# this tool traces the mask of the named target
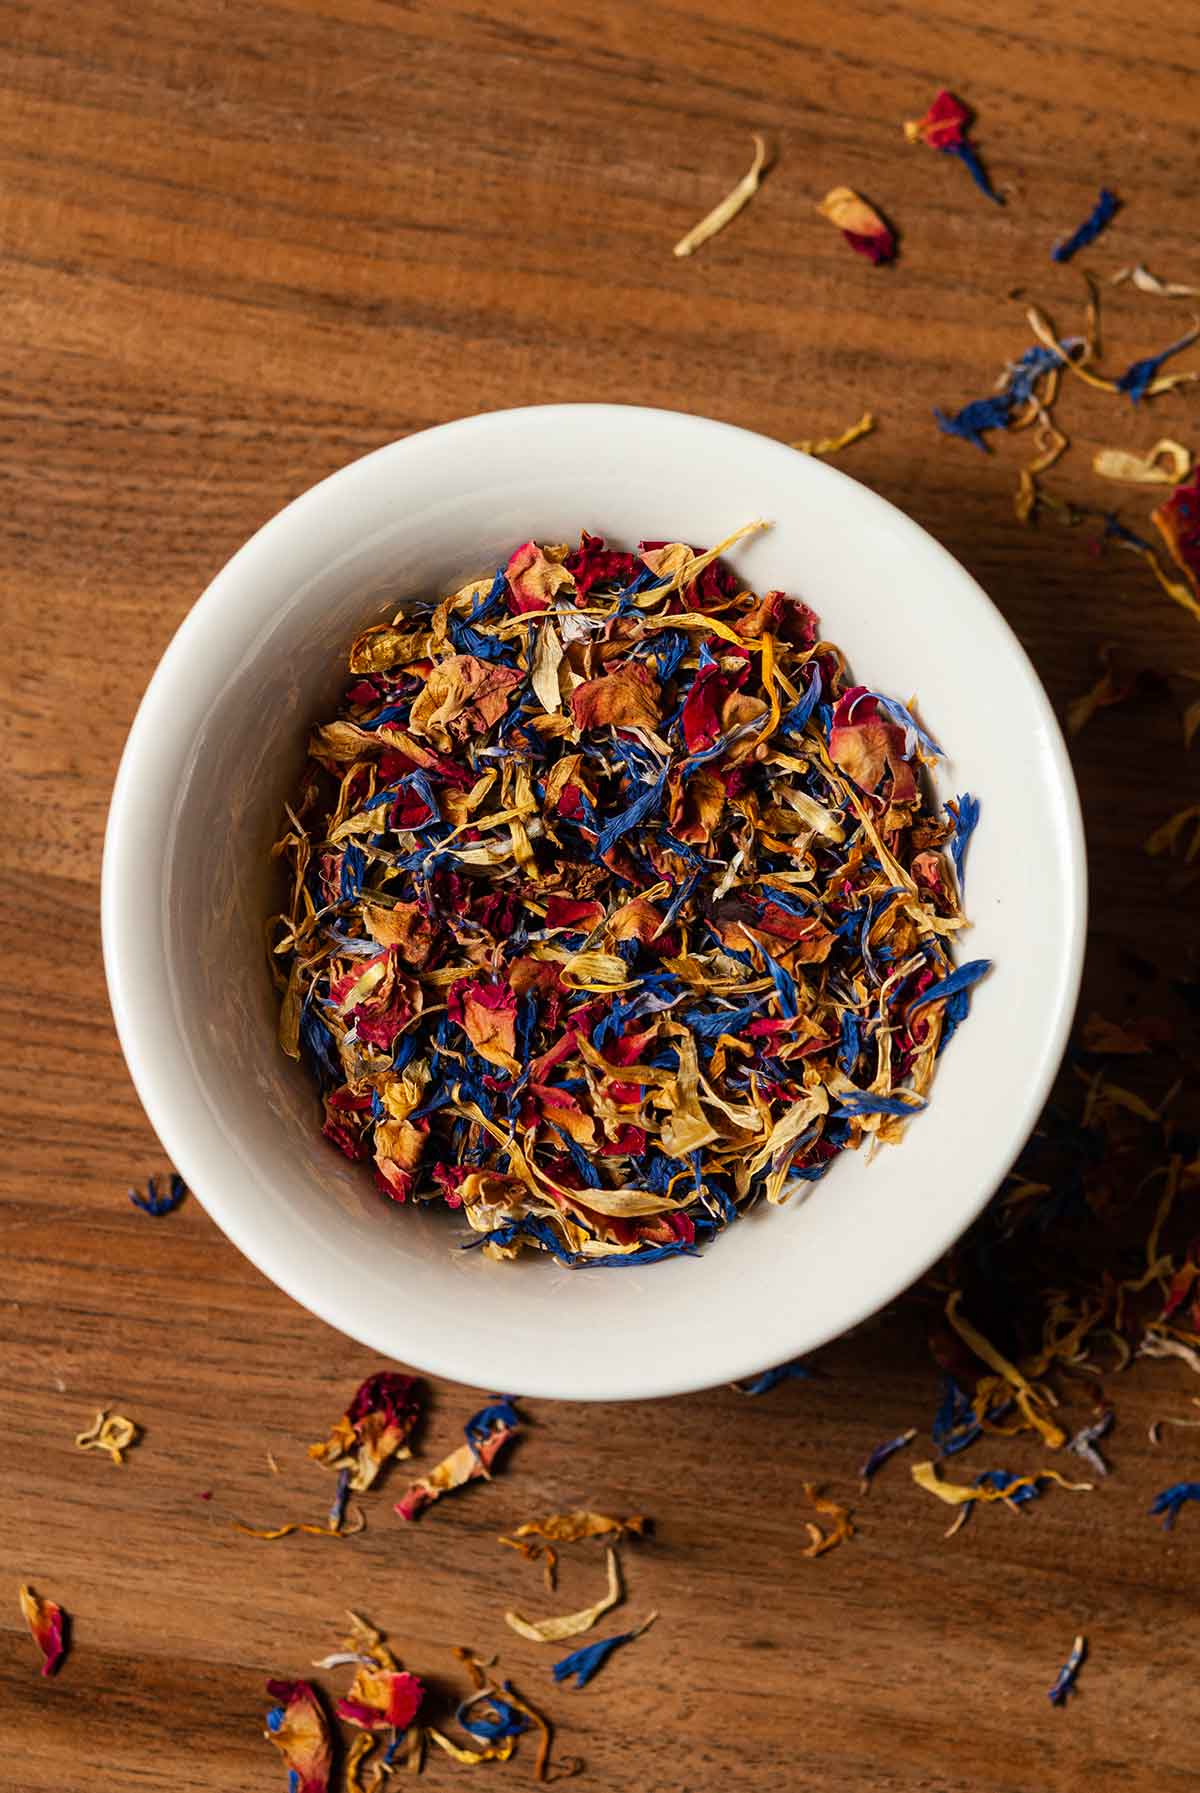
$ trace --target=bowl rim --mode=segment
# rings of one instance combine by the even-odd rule
[[[209,1216],[259,1271],[300,1305],[337,1330],[393,1360],[395,1343],[349,1314],[338,1299],[326,1299],[322,1283],[278,1268],[237,1201],[204,1172],[206,1115],[195,1125],[171,1078],[148,1044],[151,1003],[167,1004],[132,967],[152,939],[163,958],[157,878],[146,876],[147,855],[166,863],[169,842],[155,833],[152,766],[155,720],[180,676],[187,675],[192,632],[221,608],[237,601],[244,570],[297,524],[339,498],[342,488],[369,477],[368,469],[417,454],[431,438],[476,437],[533,419],[568,418],[581,427],[634,412],[730,437],[730,442],[787,448],[764,434],[686,411],[612,403],[571,403],[514,407],[462,417],[388,442],[333,471],[276,512],[224,563],[188,610],[157,664],[130,725],[114,782],[104,837],[100,896],[103,956],[110,1006],[131,1080],[162,1146]],[[837,1325],[820,1328],[797,1348],[805,1355],[862,1323],[918,1281],[983,1211],[1026,1143],[1061,1066],[1077,1004],[1086,947],[1087,899],[1086,845],[1078,792],[1065,740],[1038,673],[1011,625],[977,581],[934,536],[890,501],[829,463],[813,460],[809,470],[854,493],[854,502],[921,546],[1005,635],[1040,719],[1061,813],[1063,853],[1057,866],[1066,936],[1041,1046],[1019,1113],[1012,1118],[994,1176],[982,1178],[978,1195],[962,1205],[936,1245],[870,1290]],[[660,1376],[649,1353],[645,1383],[591,1386],[583,1392],[559,1379],[549,1360],[542,1385],[525,1393],[575,1401],[651,1399],[696,1391],[747,1376],[764,1367],[749,1342],[715,1381],[710,1369],[687,1378]],[[478,1368],[456,1350],[453,1329],[447,1328],[411,1361],[428,1374],[475,1386]]]

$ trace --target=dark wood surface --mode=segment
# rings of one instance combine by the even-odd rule
[[[267,1675],[295,1676],[331,1647],[348,1604],[386,1625],[408,1665],[449,1688],[458,1642],[489,1653],[552,1713],[595,1790],[889,1789],[989,1793],[1190,1785],[1198,1715],[1193,1639],[1200,1514],[1165,1536],[1145,1512],[1153,1490],[1196,1471],[1186,1432],[1152,1449],[1146,1423],[1200,1389],[1185,1365],[1140,1365],[1114,1384],[1113,1477],[1093,1496],[1054,1494],[1019,1516],[995,1507],[944,1543],[947,1514],[893,1462],[864,1502],[854,1494],[858,1463],[881,1437],[930,1420],[938,1381],[924,1339],[934,1302],[918,1293],[820,1356],[821,1377],[751,1401],[730,1390],[621,1409],[537,1403],[508,1473],[403,1529],[380,1497],[362,1537],[256,1543],[227,1524],[320,1513],[329,1484],[303,1454],[375,1361],[265,1284],[191,1201],[157,1223],[134,1212],[125,1188],[162,1164],[110,1026],[98,939],[98,870],[107,796],[126,729],[159,652],[209,576],[264,518],[342,462],[408,431],[481,409],[541,400],[618,399],[696,410],[787,439],[833,433],[871,406],[881,424],[842,464],[927,525],[979,578],[1020,633],[1060,710],[1091,682],[1102,642],[1128,664],[1200,669],[1200,635],[1131,555],[1096,551],[1096,525],[1019,527],[1010,496],[1029,438],[1001,439],[992,457],[937,434],[929,410],[980,396],[1028,341],[1017,286],[1075,328],[1083,286],[1046,252],[1109,181],[1126,207],[1086,262],[1102,275],[1142,258],[1167,277],[1200,282],[1195,233],[1198,51],[1185,13],[1116,5],[814,3],[470,7],[376,0],[6,2],[0,8],[0,430],[4,787],[2,1350],[4,1449],[0,1464],[0,1780],[15,1793],[131,1788],[240,1793],[284,1784],[261,1729]],[[1180,687],[1100,716],[1074,745],[1088,825],[1094,896],[1088,1002],[1124,1013],[1159,1001],[1121,950],[1133,944],[1164,974],[1192,951],[1196,892],[1140,850],[1144,833],[1196,794],[1180,738]],[[505,1633],[503,1607],[544,1608],[536,1572],[492,1540],[520,1518],[582,1501],[656,1516],[658,1540],[627,1552],[628,1614],[663,1616],[583,1694],[550,1689],[546,1653]],[[1096,446],[1197,438],[1187,389],[1140,411],[1077,386],[1058,410],[1076,445],[1049,488],[1144,527],[1150,501],[1092,478]],[[905,146],[899,128],[946,82],[978,107],[977,139],[1010,203],[992,208],[952,160]],[[901,228],[900,262],[878,272],[852,256],[812,203],[843,181],[868,194]],[[749,212],[687,263],[670,246],[745,169],[753,129],[771,133],[779,159]],[[1120,368],[1181,330],[1188,308],[1121,289],[1105,296],[1107,360]],[[40,1681],[15,1598],[27,1578],[74,1614],[74,1651],[57,1681]],[[806,1479],[856,1504],[859,1535],[821,1561],[801,1559]],[[74,1432],[110,1403],[146,1428],[124,1468],[73,1450]],[[1079,1629],[1093,1652],[1072,1705],[1053,1711],[1044,1692]],[[472,1396],[438,1385],[423,1460],[451,1446]],[[563,1566],[562,1610],[593,1597],[601,1566],[590,1554]],[[1043,1456],[1018,1439],[988,1458],[1026,1469]],[[1045,1283],[1067,1273],[1047,1236]],[[470,1772],[439,1758],[431,1786]]]

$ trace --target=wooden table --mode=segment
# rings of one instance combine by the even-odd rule
[[[156,659],[207,578],[263,519],[333,468],[391,438],[468,412],[531,401],[622,399],[704,412],[787,439],[833,433],[870,406],[880,425],[842,464],[918,518],[978,576],[1019,632],[1059,708],[1091,683],[1102,642],[1125,664],[1200,668],[1200,635],[1131,555],[1096,549],[1096,525],[1019,527],[1010,496],[1029,438],[1000,439],[992,457],[938,434],[929,411],[980,396],[1028,341],[1017,286],[1076,327],[1082,282],[1046,253],[1109,180],[1126,206],[1087,264],[1103,275],[1142,258],[1167,277],[1196,281],[1197,51],[1185,18],[1105,0],[897,9],[878,0],[770,4],[431,5],[428,0],[92,1],[4,8],[0,114],[5,746],[3,1381],[6,1420],[0,1503],[0,1673],[5,1785],[14,1793],[130,1788],[237,1793],[283,1785],[261,1732],[267,1675],[302,1675],[356,1605],[388,1628],[403,1659],[443,1690],[456,1684],[451,1645],[472,1643],[546,1704],[595,1790],[1130,1789],[1190,1786],[1198,1701],[1192,1638],[1200,1514],[1166,1536],[1145,1513],[1151,1493],[1196,1464],[1183,1432],[1155,1452],[1145,1424],[1198,1387],[1184,1365],[1141,1365],[1119,1381],[1112,1479],[1091,1497],[1054,1494],[1020,1517],[996,1507],[944,1543],[945,1512],[894,1462],[860,1501],[856,1467],[879,1439],[931,1418],[938,1382],[923,1338],[934,1301],[917,1294],[820,1356],[821,1377],[752,1400],[730,1390],[622,1409],[530,1403],[532,1424],[506,1475],[402,1530],[379,1499],[363,1537],[256,1543],[230,1529],[230,1513],[263,1522],[323,1511],[329,1485],[303,1455],[375,1360],[292,1305],[226,1243],[195,1200],[160,1222],[135,1212],[125,1188],[164,1166],[117,1050],[102,978],[96,888],[108,791],[129,720]],[[1180,737],[1178,687],[1100,716],[1075,743],[1095,880],[1090,1001],[1161,1007],[1123,945],[1168,972],[1193,951],[1195,898],[1139,845],[1149,828],[1196,795]],[[543,1606],[535,1572],[492,1540],[521,1517],[583,1501],[657,1516],[658,1540],[627,1553],[631,1616],[659,1608],[659,1625],[582,1694],[550,1688],[545,1653],[504,1631],[505,1605]],[[1144,528],[1150,501],[1093,479],[1094,447],[1195,435],[1186,391],[1138,411],[1078,385],[1058,410],[1076,445],[1047,486]],[[977,139],[1009,204],[991,207],[952,160],[906,146],[899,129],[945,81],[978,107]],[[842,181],[871,195],[903,231],[899,264],[876,272],[849,252],[812,203]],[[670,247],[745,168],[754,128],[772,134],[779,161],[749,212],[689,263]],[[1106,295],[1107,364],[1118,368],[1178,333],[1188,308],[1124,289]],[[56,1681],[39,1680],[14,1595],[27,1578],[74,1613],[74,1651]],[[856,1504],[859,1535],[819,1562],[801,1559],[806,1479]],[[146,1435],[122,1469],[74,1450],[71,1438],[101,1404],[133,1414]],[[1092,1643],[1078,1698],[1056,1712],[1045,1691],[1078,1630]],[[436,1387],[425,1461],[449,1447],[474,1396]],[[599,1558],[564,1565],[561,1610],[593,1597]],[[1045,1282],[1053,1285],[1075,1247],[1045,1235]],[[1031,1468],[1041,1453],[999,1440],[987,1460]],[[440,1757],[427,1771],[434,1788],[469,1772]]]

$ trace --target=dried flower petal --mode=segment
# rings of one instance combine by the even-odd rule
[[[1114,448],[1098,449],[1093,459],[1093,470],[1103,477],[1119,482],[1137,484],[1174,484],[1187,478],[1193,468],[1190,449],[1171,439],[1162,439],[1143,454]]]
[[[133,1446],[139,1439],[139,1429],[133,1421],[122,1415],[101,1410],[89,1428],[76,1436],[74,1441],[77,1448],[85,1450],[97,1449],[106,1452],[114,1463],[120,1465],[123,1461],[123,1452]]]
[[[875,1474],[891,1457],[914,1441],[918,1430],[914,1427],[876,1446],[867,1457],[860,1470],[860,1493],[865,1495]]]
[[[1026,1476],[1014,1476],[1002,1471],[987,1472],[972,1485],[944,1481],[936,1462],[926,1461],[912,1466],[912,1479],[921,1487],[945,1503],[954,1506],[979,1502],[987,1504],[1002,1500],[1011,1503],[1027,1491],[1038,1493],[1042,1479],[1049,1479],[1069,1491],[1094,1491],[1091,1483],[1069,1481],[1054,1469],[1045,1468]]]
[[[676,243],[673,253],[677,257],[687,257],[729,223],[757,192],[763,174],[768,166],[767,148],[763,137],[754,134],[754,157],[749,170],[722,201]]]
[[[1152,1048],[1169,1042],[1173,1032],[1170,1024],[1156,1017],[1146,1017],[1132,1024],[1114,1022],[1094,1011],[1086,1019],[1080,1031],[1080,1043],[1085,1051],[1110,1055],[1138,1055],[1148,1053]]]
[[[1104,669],[1093,686],[1072,702],[1067,711],[1068,732],[1073,735],[1078,734],[1100,709],[1126,701],[1136,688],[1136,679],[1124,672],[1119,674],[1113,670],[1111,650],[1106,647],[1100,651]]]
[[[1068,261],[1082,248],[1093,242],[1111,220],[1120,206],[1117,196],[1107,188],[1102,188],[1092,211],[1070,236],[1057,242],[1052,249],[1050,258],[1059,263]]]
[[[1144,397],[1157,395],[1194,380],[1200,376],[1193,372],[1177,373],[1160,377],[1159,370],[1164,362],[1196,341],[1200,333],[1200,323],[1158,353],[1141,359],[1131,365],[1115,382],[1116,390],[1125,393],[1135,405]]]
[[[1163,281],[1153,274],[1142,264],[1131,267],[1124,267],[1111,277],[1110,283],[1116,286],[1130,281],[1141,292],[1164,297],[1200,297],[1200,288],[1184,284]]]
[[[475,1766],[492,1761],[504,1762],[510,1759],[516,1746],[515,1738],[511,1735],[494,1744],[488,1744],[480,1749],[469,1748],[456,1743],[434,1726],[426,1726],[425,1736],[462,1766]]]
[[[1059,1671],[1048,1693],[1048,1697],[1052,1705],[1058,1706],[1065,1703],[1069,1694],[1075,1689],[1075,1684],[1081,1667],[1086,1657],[1087,1649],[1085,1637],[1081,1635],[1076,1637],[1070,1654],[1066,1662]]]
[[[1200,1482],[1189,1482],[1185,1481],[1173,1485],[1162,1491],[1155,1497],[1149,1510],[1152,1516],[1162,1516],[1164,1529],[1172,1529],[1179,1512],[1183,1505],[1190,1501],[1200,1501]]]
[[[1186,863],[1191,863],[1200,853],[1200,805],[1192,805],[1179,810],[1146,838],[1145,848],[1150,857],[1180,852]],[[1190,824],[1192,829],[1191,840],[1184,846],[1185,834]]]
[[[259,1528],[250,1526],[237,1519],[231,1521],[233,1528],[244,1535],[253,1537],[261,1541],[277,1541],[294,1534],[348,1538],[365,1529],[365,1518],[356,1508],[356,1522],[347,1526],[343,1520],[336,1524],[324,1525],[306,1522],[288,1522],[275,1528]]]
[[[1048,1414],[1046,1394],[1032,1385],[1016,1366],[1011,1363],[960,1313],[961,1291],[954,1291],[947,1300],[945,1309],[947,1320],[971,1350],[1010,1385],[1027,1424],[1040,1433],[1049,1448],[1059,1450],[1066,1442],[1066,1434]]]
[[[965,165],[972,179],[984,194],[998,204],[1004,203],[992,186],[982,162],[966,134],[972,119],[971,110],[947,90],[940,90],[923,119],[907,121],[904,125],[905,136],[911,143],[921,142],[936,150],[956,155]]]
[[[818,211],[839,229],[850,246],[876,265],[892,261],[896,253],[896,238],[878,212],[853,190],[847,187],[836,187],[829,192],[817,207]]]
[[[372,1731],[387,1728],[403,1731],[410,1725],[422,1706],[425,1690],[419,1678],[413,1674],[390,1667],[378,1667],[361,1664],[347,1695],[337,1700],[335,1709],[338,1717],[359,1728]]]
[[[790,443],[792,448],[816,457],[832,456],[873,431],[877,425],[871,411],[866,411],[859,419],[836,436],[829,438],[797,440]]]
[[[67,1648],[67,1615],[56,1602],[38,1596],[30,1586],[22,1585],[19,1590],[20,1608],[31,1635],[42,1656],[41,1674],[45,1677],[52,1676],[63,1662]]]
[[[1096,1421],[1080,1429],[1069,1438],[1066,1448],[1083,1459],[1097,1475],[1104,1476],[1108,1475],[1108,1466],[1097,1447],[1112,1426],[1115,1417],[1111,1410],[1106,1410]]]
[[[267,1692],[277,1703],[267,1714],[265,1735],[281,1753],[288,1772],[288,1793],[329,1793],[332,1770],[332,1743],[328,1720],[321,1699],[311,1684],[301,1681],[272,1680],[267,1683]]]
[[[618,1603],[623,1596],[616,1550],[610,1545],[606,1550],[607,1572],[607,1589],[605,1595],[592,1605],[572,1614],[551,1617],[535,1622],[528,1621],[518,1613],[510,1610],[505,1613],[505,1622],[519,1635],[533,1642],[548,1643],[561,1641],[590,1629],[602,1615]]]
[[[504,1538],[501,1542],[539,1538],[558,1544],[570,1543],[595,1537],[608,1536],[618,1539],[627,1535],[643,1536],[650,1523],[642,1514],[620,1519],[577,1508],[568,1512],[551,1514],[542,1518],[528,1521],[515,1528],[512,1539]]]
[[[750,1380],[732,1385],[739,1393],[755,1396],[768,1392],[786,1380],[810,1380],[814,1372],[800,1360],[793,1360],[766,1370]]]
[[[1187,576],[1194,590],[1200,593],[1200,468],[1189,482],[1178,485],[1169,498],[1152,513],[1152,518],[1173,558]]]
[[[412,1483],[395,1507],[397,1514],[405,1520],[413,1520],[428,1506],[446,1494],[474,1480],[489,1479],[492,1465],[519,1428],[514,1410],[506,1404],[500,1409],[498,1419],[485,1419],[486,1414],[497,1410],[484,1409],[466,1424],[468,1442],[447,1456],[428,1475]]]
[[[802,1485],[805,1494],[816,1511],[832,1521],[832,1529],[825,1533],[816,1525],[805,1523],[811,1542],[799,1552],[805,1558],[814,1558],[823,1555],[854,1535],[855,1529],[848,1509],[829,1499],[820,1495],[815,1484],[806,1482]]]
[[[396,1372],[383,1371],[373,1374],[362,1383],[345,1413],[334,1425],[327,1440],[309,1446],[308,1455],[329,1468],[350,1471],[349,1489],[363,1493],[373,1485],[385,1463],[392,1457],[402,1459],[412,1456],[407,1441],[421,1418],[422,1383],[416,1378]]]
[[[563,1658],[553,1665],[552,1674],[557,1683],[574,1677],[576,1689],[582,1689],[601,1669],[615,1650],[637,1639],[654,1623],[659,1615],[653,1611],[642,1624],[631,1631],[611,1637],[583,1647]]]
[[[148,1179],[146,1196],[142,1196],[132,1187],[129,1192],[131,1204],[152,1217],[160,1217],[176,1210],[182,1204],[187,1192],[186,1185],[178,1173],[171,1172],[167,1191],[160,1193],[158,1187],[158,1179],[152,1176]]]

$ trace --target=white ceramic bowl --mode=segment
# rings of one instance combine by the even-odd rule
[[[522,409],[465,419],[394,443],[334,474],[275,517],[220,572],[184,621],[152,680],[129,736],[112,800],[104,860],[102,913],[107,976],[121,1042],[146,1112],[180,1173],[230,1239],[295,1300],[384,1355],[477,1386],[567,1399],[665,1395],[730,1380],[812,1349],[872,1313],[926,1269],[988,1201],[1031,1130],[1061,1059],[1077,995],[1086,915],[1080,811],[1066,752],[1044,691],[1014,635],[967,572],[911,520],[842,473],[769,439],[697,417],[632,407],[582,405]],[[703,1253],[636,1270],[566,1271],[538,1255],[503,1265],[457,1249],[446,1213],[393,1207],[319,1136],[316,1095],[303,1070],[278,1053],[263,931],[272,891],[268,852],[301,761],[306,724],[332,713],[351,636],[410,597],[442,593],[495,567],[521,539],[568,540],[582,527],[628,546],[647,536],[710,544],[757,516],[773,527],[734,553],[737,569],[759,590],[778,585],[811,603],[864,682],[902,697],[918,694],[926,723],[952,756],[941,794],[972,790],[983,804],[968,863],[969,956],[995,960],[904,1144],[876,1156],[845,1153],[803,1203],[752,1212]]]

